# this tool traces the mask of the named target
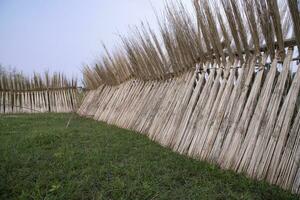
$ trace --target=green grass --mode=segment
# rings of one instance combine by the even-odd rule
[[[114,127],[88,119],[74,117],[70,124],[69,128],[65,128],[67,122],[70,115],[62,114],[37,114],[33,115],[20,115],[0,116],[0,199],[117,199],[257,199],[298,199],[298,197],[266,183],[253,181],[243,176],[227,171],[223,171],[213,165],[197,161],[175,153],[156,144],[144,136],[125,130]]]

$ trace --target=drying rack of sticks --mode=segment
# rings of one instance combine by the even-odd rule
[[[159,29],[158,33],[145,23],[133,29],[131,36],[120,36],[122,45],[116,50],[110,52],[104,45],[105,55],[93,66],[85,66],[84,71],[84,86],[89,89],[77,113],[82,116],[88,117],[147,135],[151,139],[181,154],[216,164],[225,169],[229,169],[245,174],[254,179],[263,180],[300,194],[300,70],[299,63],[300,31],[299,2],[295,0],[194,0],[194,14],[186,9],[182,3],[167,5],[162,17],[157,14]]]
[[[37,74],[31,79],[21,74],[12,74],[4,73],[0,75],[0,114],[20,113],[53,112],[60,112],[64,113],[73,112],[78,106],[78,95],[79,91],[76,85],[77,81],[73,79],[69,81],[61,74],[54,74],[53,76],[49,76],[47,73],[43,76]]]

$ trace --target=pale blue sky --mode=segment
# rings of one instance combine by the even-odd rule
[[[147,19],[153,27],[157,24],[151,4],[158,10],[162,9],[164,5],[164,0],[0,0],[0,63],[5,66],[15,67],[27,74],[32,74],[33,71],[42,72],[48,69],[52,72],[57,71],[63,72],[70,76],[74,75],[81,79],[81,74],[80,69],[84,63],[92,63],[101,54],[101,40],[110,48],[115,45],[118,40],[116,33],[127,33],[129,25],[138,25],[141,20]],[[190,0],[185,1],[190,4]]]

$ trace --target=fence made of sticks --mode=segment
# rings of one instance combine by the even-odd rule
[[[69,81],[61,74],[55,74],[51,76],[47,73],[43,76],[36,74],[31,78],[29,78],[19,73],[9,74],[11,73],[4,73],[0,75],[0,114],[23,113],[33,113],[56,112],[60,112],[64,113],[71,112],[75,112],[77,108],[78,100],[78,90],[76,85],[77,80],[73,79]]]
[[[191,15],[181,3],[167,5],[164,18],[158,17],[160,32],[156,33],[144,23],[141,27],[133,30],[133,36],[120,38],[124,45],[117,52],[111,53],[104,47],[107,53],[99,63],[84,68],[85,87],[91,89],[86,95],[83,102],[78,110],[78,114],[144,134],[153,140],[179,153],[216,164],[225,169],[230,169],[258,180],[264,180],[296,193],[300,193],[300,109],[299,105],[300,77],[299,56],[300,27],[299,8],[297,0],[222,0],[218,1],[194,0],[195,15]]]

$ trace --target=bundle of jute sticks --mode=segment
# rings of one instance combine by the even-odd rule
[[[121,37],[124,46],[114,54],[108,52],[100,62],[93,67],[84,68],[85,86],[91,89],[87,94],[78,112],[81,116],[86,116],[124,128],[134,130],[146,135],[153,140],[179,153],[216,164],[225,169],[230,169],[256,179],[264,180],[296,193],[300,193],[300,109],[299,105],[300,75],[299,60],[300,20],[297,0],[222,0],[218,1],[194,0],[195,18],[181,5],[167,5],[165,17],[159,23],[159,35],[143,24],[140,29],[134,29],[133,38]]]
[[[43,76],[36,74],[31,78],[25,76],[20,73],[6,73],[4,72],[0,74],[0,114],[13,113],[29,113],[52,112],[74,112],[76,109],[78,99],[77,82],[74,78],[69,82],[64,75],[60,74],[53,74],[52,76],[47,73]]]

